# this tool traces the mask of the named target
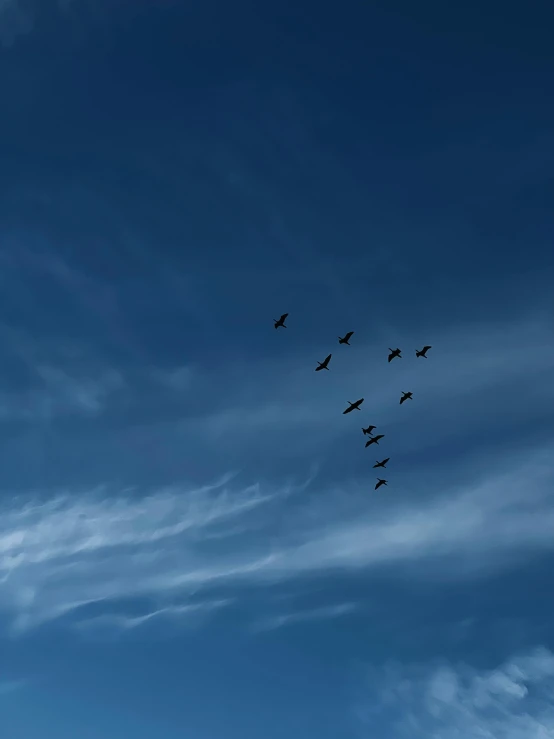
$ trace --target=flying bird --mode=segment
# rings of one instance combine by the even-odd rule
[[[428,350],[429,350],[433,347],[429,345],[425,345],[422,349],[423,350],[416,350],[416,357],[422,357],[427,358],[426,354]]]
[[[349,406],[344,412],[343,410],[343,414],[345,414],[349,413],[355,409],[360,410],[362,409],[360,407],[364,400],[364,398],[362,398],[353,403],[349,401],[347,401],[349,405]]]
[[[397,357],[402,358],[401,355],[401,350],[398,348],[394,350],[389,348],[390,353],[388,356],[388,362],[390,363],[393,359]]]
[[[379,444],[379,440],[383,438],[384,438],[384,434],[380,434],[370,438],[366,443],[365,446],[366,448],[372,444],[374,443]]]
[[[276,330],[277,328],[282,327],[287,328],[285,324],[285,320],[286,320],[289,314],[290,313],[283,313],[280,318],[277,320],[274,319],[274,326]]]
[[[385,485],[387,485],[387,481],[383,479],[377,478],[378,481],[376,485],[375,486],[375,490],[377,490],[380,486]]]
[[[366,428],[364,428],[362,427],[363,434],[366,435],[372,435],[373,430],[377,427],[374,425],[370,425]]]
[[[402,392],[402,396],[400,400],[400,404],[402,404],[405,400],[410,399],[412,399],[413,393],[411,392]]]
[[[315,368],[315,371],[325,370],[329,370],[328,365],[330,360],[333,354],[329,354],[323,361],[324,362],[318,362],[318,367]]]
[[[386,468],[386,465],[390,459],[391,458],[385,458],[385,459],[379,462],[377,460],[375,465],[373,465],[373,468]]]
[[[349,342],[350,339],[354,333],[354,331],[349,331],[345,336],[341,338],[340,336],[338,337],[339,341],[339,344],[343,344],[350,345]]]

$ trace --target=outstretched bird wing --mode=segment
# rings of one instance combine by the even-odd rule
[[[433,347],[429,345],[427,345],[423,347],[422,352],[426,352]]]
[[[327,366],[332,356],[332,354],[329,354],[324,360],[322,363],[323,366]]]
[[[352,336],[354,333],[354,331],[350,331],[348,332],[347,332],[344,338],[345,341],[349,341],[349,340]]]
[[[279,320],[281,321],[279,322],[284,322],[288,316],[289,314],[290,313],[285,313],[283,314],[282,314]]]

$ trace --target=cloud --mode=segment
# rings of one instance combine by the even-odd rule
[[[19,37],[29,34],[34,30],[36,19],[40,11],[40,4],[36,4],[31,0],[24,2],[21,0],[0,0],[0,44],[5,47],[11,47],[16,43]],[[77,4],[81,9],[84,5],[83,0],[57,0],[55,6],[61,16],[66,14]]]
[[[241,489],[228,487],[234,475],[229,474],[215,483],[197,489],[175,486],[146,495],[129,490],[117,494],[104,487],[87,493],[60,494],[43,502],[17,499],[4,507],[0,521],[0,609],[16,618],[16,629],[23,630],[46,620],[60,617],[85,605],[144,595],[191,593],[200,585],[250,572],[257,565],[250,560],[230,565],[225,535],[228,529],[234,539],[238,520],[243,532],[241,539],[247,539],[249,526],[255,525],[255,511],[294,490],[290,487],[275,491],[262,491],[257,484]]]
[[[400,564],[427,559],[437,567],[426,570],[428,575],[443,568],[451,576],[484,573],[535,552],[552,550],[554,543],[551,535],[554,525],[554,456],[551,446],[501,471],[497,469],[479,481],[452,486],[449,490],[424,502],[418,495],[420,485],[409,484],[415,503],[393,503],[386,509],[372,505],[343,521],[332,518],[332,512],[328,511],[329,519],[296,546],[282,553],[282,559],[274,563],[275,569],[307,571],[328,568],[353,569],[395,563]]]
[[[0,42],[3,46],[8,47],[12,46],[19,36],[25,35],[32,30],[34,23],[34,16],[27,7],[26,9],[19,0],[0,0]]]
[[[31,423],[46,421],[59,416],[77,415],[94,418],[104,411],[117,393],[126,389],[127,381],[122,372],[108,365],[78,343],[38,340],[22,331],[0,324],[0,335],[2,343],[2,360],[8,372],[2,376],[3,389],[0,393],[0,418],[5,421],[16,420]]]
[[[78,415],[89,417],[96,417],[105,410],[113,393],[125,386],[123,379],[117,371],[107,371],[97,374],[74,377],[62,369],[45,365],[35,368],[38,381],[35,387],[23,392],[5,392],[0,395],[0,417],[4,420],[22,420],[32,422],[47,421],[59,416]]]
[[[258,485],[242,488],[231,474],[213,485],[198,489],[175,486],[145,494],[130,490],[118,492],[104,487],[89,493],[70,492],[39,503],[17,499],[4,507],[0,521],[0,608],[20,631],[63,616],[78,617],[78,610],[93,604],[103,612],[113,612],[112,603],[132,598],[164,599],[163,607],[190,604],[201,589],[216,593],[215,600],[226,599],[229,586],[259,586],[327,573],[369,571],[394,565],[398,576],[422,577],[484,577],[497,570],[554,549],[554,455],[549,447],[530,457],[514,459],[510,468],[493,467],[482,479],[462,485],[450,483],[423,500],[424,480],[417,486],[410,482],[410,501],[368,494],[366,486],[355,481],[327,489],[316,480],[275,488]],[[236,537],[237,525],[243,532]]]
[[[12,694],[14,692],[26,687],[28,681],[24,680],[0,680],[0,697]]]
[[[93,628],[104,627],[126,631],[134,629],[154,620],[162,618],[169,618],[180,621],[199,614],[205,614],[229,605],[233,602],[232,599],[192,603],[185,605],[169,606],[161,608],[136,616],[131,616],[119,613],[113,614],[104,614],[94,618],[77,621],[76,627],[87,630]]]
[[[411,336],[399,332],[389,340],[404,349],[403,358],[390,365],[386,361],[387,345],[368,341],[360,334],[348,354],[335,352],[332,369],[324,378],[314,377],[314,357],[323,356],[327,348],[302,350],[294,354],[241,366],[228,363],[226,370],[226,394],[213,409],[208,408],[205,417],[193,420],[195,432],[217,439],[224,445],[263,433],[266,439],[286,431],[296,434],[301,448],[311,444],[332,443],[352,428],[349,416],[345,421],[341,414],[351,396],[366,398],[360,418],[371,417],[375,422],[400,433],[406,449],[421,448],[448,434],[458,434],[482,424],[518,422],[554,411],[554,395],[550,380],[554,367],[554,345],[551,340],[550,318],[536,314],[517,323],[497,323],[455,327],[434,335]],[[400,415],[398,405],[401,389],[414,391],[414,402],[410,407],[404,406]],[[415,359],[415,348],[424,343],[434,344],[428,360]],[[220,377],[206,373],[206,397],[210,397],[210,383],[215,391]],[[243,392],[247,382],[249,393]],[[425,421],[422,425],[422,407]]]
[[[342,603],[338,604],[283,614],[261,621],[257,625],[257,630],[261,631],[274,630],[284,626],[300,622],[314,621],[334,619],[346,615],[353,613],[357,608],[356,603]]]
[[[419,738],[432,739],[546,739],[554,737],[554,655],[545,648],[538,648],[524,654],[518,655],[492,670],[481,671],[466,665],[387,665],[382,670],[372,669],[369,682],[370,699],[358,712],[371,737],[377,734],[385,739]]]

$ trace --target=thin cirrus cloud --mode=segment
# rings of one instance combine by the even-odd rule
[[[357,603],[347,602],[337,604],[283,614],[278,615],[262,620],[255,625],[255,630],[260,631],[269,631],[274,630],[297,623],[329,620],[339,618],[355,612],[358,608]]]
[[[0,44],[5,47],[10,47],[17,43],[19,38],[28,34],[34,30],[39,4],[35,5],[31,2],[24,2],[21,0],[0,0]],[[55,6],[60,16],[67,14],[75,4],[80,8],[84,8],[84,4],[75,0],[57,0]]]
[[[27,684],[26,680],[0,680],[0,697],[9,695],[24,688]]]
[[[319,436],[337,437],[348,427],[341,421],[340,414],[350,396],[365,397],[364,411],[388,422],[398,423],[397,407],[401,390],[412,390],[419,403],[425,403],[425,418],[451,424],[455,415],[457,427],[478,421],[486,423],[491,413],[528,416],[550,407],[554,413],[554,399],[550,379],[554,366],[554,346],[551,326],[547,317],[536,315],[514,323],[484,325],[477,327],[462,326],[424,338],[434,345],[428,360],[415,359],[415,349],[422,341],[417,337],[399,335],[393,343],[404,348],[403,358],[395,360],[396,364],[387,364],[388,348],[362,339],[347,352],[334,353],[331,371],[323,378],[313,377],[314,361],[312,354],[289,355],[266,364],[254,362],[233,372],[232,363],[226,368],[227,384],[226,407],[210,410],[203,419],[194,419],[196,431],[224,439],[230,430],[242,437],[263,430],[269,432],[314,427]],[[402,424],[411,426],[422,421],[415,404],[402,413]],[[250,404],[232,402],[234,397],[244,398],[243,383],[248,382],[249,396],[257,399]],[[427,422],[423,431],[426,435],[434,424]],[[511,401],[508,407],[505,402],[508,393]],[[328,348],[322,347],[320,355]]]
[[[313,509],[313,496],[301,495],[319,481],[269,491],[260,486],[241,489],[234,477],[202,491],[176,487],[142,497],[126,492],[67,495],[41,504],[16,502],[4,507],[0,532],[0,607],[14,628],[21,631],[64,616],[79,619],[79,609],[92,603],[101,614],[110,613],[121,599],[144,598],[185,606],[195,602],[198,592],[209,590],[212,600],[227,599],[230,587],[275,584],[332,572],[370,572],[384,566],[395,565],[399,576],[425,560],[427,566],[416,568],[419,577],[468,577],[483,576],[554,548],[554,495],[554,455],[549,447],[502,470],[496,468],[475,483],[448,485],[424,500],[413,482],[412,501],[390,501],[371,494],[354,481],[337,489],[317,489],[318,510]],[[241,536],[233,535],[238,524],[245,530]],[[203,535],[215,532],[221,535],[212,539]],[[344,508],[344,497],[351,502]]]
[[[206,615],[232,603],[233,599],[224,599],[220,600],[207,601],[182,605],[174,605],[161,608],[136,616],[132,616],[118,613],[110,614],[104,614],[94,618],[81,620],[75,625],[80,629],[88,630],[102,628],[117,630],[129,631],[155,620],[162,619],[170,619],[181,622],[196,615]]]
[[[63,368],[45,364],[39,364],[32,369],[36,380],[32,386],[23,390],[5,391],[0,395],[0,418],[8,421],[12,420],[25,421],[30,423],[45,421],[61,416],[78,415],[95,418],[105,410],[113,394],[124,387],[124,378],[117,370],[111,369],[76,375]]]
[[[429,360],[415,360],[416,337],[400,336],[394,343],[404,347],[404,357],[391,366],[386,362],[387,348],[359,339],[359,344],[333,357],[333,369],[325,378],[313,377],[314,358],[303,353],[285,354],[283,358],[267,364],[253,360],[244,366],[229,361],[225,370],[225,394],[221,393],[220,369],[199,365],[195,373],[190,365],[170,368],[119,367],[101,363],[82,346],[79,356],[67,357],[60,347],[42,346],[40,352],[23,336],[7,332],[2,349],[22,358],[34,378],[30,388],[4,391],[0,398],[0,415],[6,420],[41,421],[59,416],[78,415],[93,419],[109,409],[116,413],[121,410],[121,400],[146,425],[166,420],[168,392],[175,402],[169,407],[178,409],[183,398],[187,402],[180,411],[179,430],[194,437],[195,445],[219,440],[223,449],[253,436],[258,444],[272,434],[287,431],[297,434],[302,445],[310,439],[330,442],[348,432],[350,426],[339,417],[350,395],[365,396],[364,411],[392,427],[401,425],[405,432],[418,427],[417,444],[435,432],[487,424],[493,418],[529,419],[554,409],[554,394],[549,380],[554,367],[554,347],[548,320],[537,315],[513,324],[483,326],[476,330],[465,326],[432,337],[433,349]],[[199,414],[190,409],[190,391],[196,382],[198,393],[209,399]],[[398,400],[402,389],[412,389],[416,402],[398,414]],[[421,429],[421,409],[424,402],[426,423]],[[175,421],[169,421],[168,431],[175,427]],[[310,428],[310,438],[303,433]]]
[[[408,665],[391,664],[379,669],[371,669],[368,687],[369,699],[357,708],[357,714],[369,737],[377,734],[384,739],[508,739],[548,739],[554,736],[554,655],[543,646],[512,657],[503,664],[488,670],[478,670],[467,665],[438,664],[434,665]]]

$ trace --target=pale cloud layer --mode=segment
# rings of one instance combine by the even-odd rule
[[[208,471],[216,455],[233,445],[235,468],[247,467],[257,443],[268,443],[272,455],[286,447],[311,462],[340,437],[357,435],[361,456],[365,453],[359,424],[372,420],[394,439],[394,455],[418,454],[417,476],[403,463],[392,468],[386,493],[374,493],[372,479],[351,477],[338,486],[310,476],[307,482],[242,485],[233,474],[205,487],[176,484],[146,491],[106,485],[85,491],[72,489],[13,497],[5,490],[0,518],[0,610],[15,629],[23,630],[65,615],[75,619],[87,604],[113,618],[114,602],[136,598],[152,600],[141,615],[117,615],[123,627],[148,614],[171,614],[171,609],[191,606],[199,590],[223,590],[230,585],[254,586],[339,571],[353,572],[395,565],[398,575],[457,578],[482,576],[554,549],[554,456],[551,438],[525,446],[520,427],[554,418],[554,348],[549,321],[538,315],[516,324],[457,329],[429,340],[434,352],[428,360],[417,360],[411,348],[424,342],[399,334],[389,343],[404,347],[405,358],[388,365],[386,347],[368,346],[360,335],[356,344],[337,354],[333,370],[324,377],[315,376],[311,354],[284,356],[275,366],[259,361],[248,367],[230,359],[223,392],[216,368],[148,369],[143,380],[164,389],[177,404],[194,386],[194,397],[210,399],[217,390],[216,412],[201,406],[201,417],[186,416],[167,426],[167,439],[174,438],[177,428],[189,428],[188,444],[179,436],[179,449],[201,457]],[[42,391],[57,399],[46,404],[52,414],[71,407],[95,418],[137,379],[96,362],[92,385],[84,380],[86,349],[76,355],[58,352],[59,364],[47,361],[43,351],[12,332],[12,347],[42,379]],[[515,443],[508,463],[504,449],[466,443],[463,451],[450,444],[446,466],[437,474],[437,459],[423,453],[463,432],[469,437],[488,430],[494,422],[510,430]],[[365,396],[364,410],[356,420],[341,415],[347,399]],[[408,407],[397,405],[399,390],[414,390],[414,403]],[[287,430],[277,448],[267,437]],[[64,357],[78,371],[79,383],[63,364]],[[146,395],[129,391],[139,409]],[[219,592],[207,600],[226,600],[228,593]],[[127,432],[123,422],[116,435]]]
[[[354,613],[357,609],[356,603],[347,602],[322,607],[280,614],[259,622],[256,626],[256,630],[261,631],[267,631],[274,630],[289,625],[297,623],[335,619]]]
[[[554,412],[554,391],[549,379],[554,369],[554,347],[551,319],[547,316],[537,315],[515,323],[455,327],[436,336],[412,337],[398,332],[390,340],[390,345],[403,347],[403,358],[387,364],[388,345],[371,343],[360,333],[350,348],[338,347],[334,348],[331,369],[324,377],[314,376],[315,357],[321,359],[335,342],[314,350],[267,363],[251,361],[248,366],[227,365],[227,407],[213,412],[203,419],[200,429],[222,440],[231,432],[242,436],[250,433],[308,429],[318,429],[317,436],[340,437],[346,426],[341,414],[348,400],[365,397],[363,412],[356,415],[363,419],[369,414],[393,428],[400,424],[409,429],[418,429],[417,445],[422,442],[422,437],[432,436],[435,426],[443,433],[453,427],[484,424],[492,412],[502,417],[529,414],[539,405]],[[413,390],[414,403],[399,415],[398,401],[402,390]],[[258,400],[254,405],[232,405],[234,396],[244,399],[244,382],[249,383],[250,395]],[[434,345],[427,360],[415,358],[415,349],[428,342]],[[421,430],[422,408],[425,409],[425,426]]]
[[[26,680],[0,680],[0,697],[4,696],[8,696],[15,692],[20,690],[28,685]]]
[[[441,664],[432,666],[418,665],[414,666],[388,665],[382,670],[372,669],[368,690],[371,697],[359,710],[359,717],[366,728],[368,737],[378,735],[384,739],[503,739],[551,739],[554,735],[554,655],[543,647],[515,657],[494,669],[481,671],[466,665]]]
[[[146,495],[133,491],[97,490],[91,493],[67,493],[42,503],[16,499],[2,510],[0,534],[0,608],[20,631],[67,614],[94,602],[111,614],[111,604],[127,598],[150,598],[161,604],[150,610],[189,605],[199,591],[240,584],[254,586],[334,571],[362,571],[395,564],[400,575],[406,569],[420,577],[483,577],[501,568],[554,549],[554,455],[551,447],[464,486],[451,485],[422,500],[417,484],[410,491],[411,502],[400,502],[373,495],[354,481],[337,489],[327,489],[315,480],[299,485],[267,490],[261,484],[242,489],[232,476],[198,490],[178,486]],[[426,567],[413,567],[426,561]]]
[[[181,606],[168,606],[136,616],[131,616],[123,614],[105,614],[94,618],[81,620],[76,624],[77,628],[88,630],[98,628],[104,628],[127,631],[134,629],[150,622],[162,619],[171,619],[180,623],[188,621],[195,616],[208,614],[232,603],[232,598],[223,600],[199,602]]]

